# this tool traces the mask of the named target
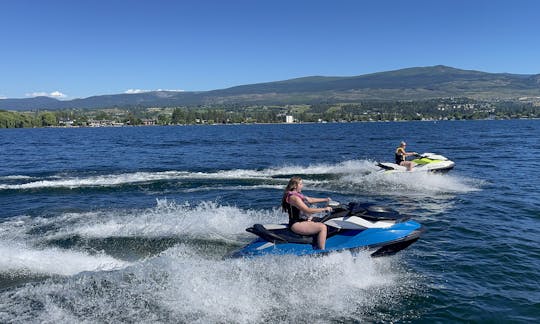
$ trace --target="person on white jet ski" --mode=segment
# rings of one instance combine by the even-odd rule
[[[400,144],[400,146],[396,148],[395,155],[395,161],[397,165],[403,166],[407,168],[407,171],[412,171],[413,167],[417,164],[411,161],[407,161],[406,158],[408,156],[416,155],[419,153],[413,152],[407,152],[406,153],[405,148],[407,144],[403,140]]]
[[[292,231],[301,235],[313,235],[317,234],[317,242],[318,248],[323,250],[325,249],[327,234],[327,228],[325,224],[318,222],[312,222],[312,214],[328,211],[332,211],[332,207],[316,208],[309,207],[308,204],[324,202],[329,202],[331,198],[316,198],[305,196],[301,193],[303,187],[303,183],[301,178],[297,176],[293,176],[290,180],[284,191],[281,204],[283,211],[287,212],[289,216],[289,226]]]

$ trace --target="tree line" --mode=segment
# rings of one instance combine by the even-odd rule
[[[387,121],[432,120],[453,119],[451,120],[478,119],[540,118],[540,107],[530,102],[507,101],[487,102],[478,101],[467,98],[446,98],[417,101],[371,101],[352,103],[343,103],[321,102],[312,104],[279,106],[224,104],[220,105],[166,108],[151,108],[137,107],[124,110],[109,110],[105,109],[87,110],[72,109],[68,110],[33,112],[22,112],[0,111],[0,128],[44,127],[65,125],[69,121],[69,126],[88,126],[97,121],[108,121],[126,125],[141,125],[145,124],[160,125],[250,123],[280,123],[285,121],[285,116],[290,115],[294,117],[295,122],[322,122]]]
[[[58,125],[57,120],[58,122],[57,115],[53,112],[45,112],[37,114],[27,113],[20,113],[16,112],[4,111],[0,110],[0,128],[16,128],[37,127],[41,127],[54,126]]]

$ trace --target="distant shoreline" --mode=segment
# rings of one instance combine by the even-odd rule
[[[500,121],[523,120],[540,120],[540,118],[507,118],[505,119],[467,119],[435,120],[408,120],[386,121],[359,121],[337,122],[304,122],[284,123],[286,122],[278,123],[235,123],[191,124],[157,125],[120,125],[112,126],[114,125],[92,126],[51,126],[29,127],[18,127],[0,128],[1,129],[45,129],[49,128],[60,129],[88,129],[111,128],[155,127],[176,127],[199,126],[203,127],[222,126],[238,126],[242,125],[246,126],[253,125],[299,125],[322,124],[342,124],[365,123],[399,123],[420,122],[425,123],[430,122],[434,123],[443,122],[464,122],[487,121]]]

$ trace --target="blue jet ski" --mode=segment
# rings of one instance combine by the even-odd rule
[[[304,236],[292,232],[286,224],[256,224],[245,230],[259,237],[240,250],[233,253],[233,257],[254,257],[268,255],[317,255],[346,250],[355,251],[367,250],[373,257],[392,255],[417,241],[424,229],[422,225],[405,215],[401,214],[395,210],[387,207],[369,203],[360,203],[352,202],[347,205],[334,202],[333,211],[320,219],[313,219],[327,225],[328,231],[325,251],[316,248],[316,236]]]

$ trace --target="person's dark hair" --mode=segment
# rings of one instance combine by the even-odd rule
[[[287,212],[288,211],[287,207],[288,203],[286,201],[288,192],[293,191],[298,188],[298,184],[302,181],[301,177],[297,176],[293,176],[289,181],[284,191],[281,204],[282,208],[282,210]]]

